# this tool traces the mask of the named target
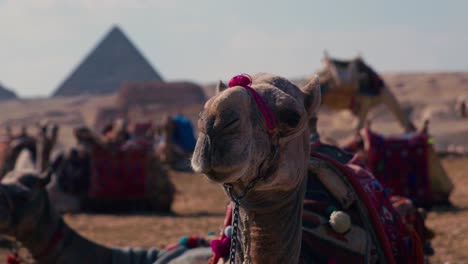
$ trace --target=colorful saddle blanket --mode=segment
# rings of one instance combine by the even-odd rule
[[[431,206],[433,198],[432,195],[430,174],[428,161],[429,137],[426,133],[418,133],[410,134],[400,137],[384,137],[369,130],[371,129],[364,129],[367,136],[368,150],[368,154],[367,165],[377,179],[384,185],[389,188],[392,195],[398,195],[410,198],[414,202],[416,206]]]
[[[398,213],[393,207],[385,190],[373,176],[346,153],[333,146],[319,144],[312,147],[308,178],[307,189],[304,200],[302,249],[300,263],[374,263],[384,259],[386,263],[423,263],[421,242],[407,227]],[[351,220],[351,226],[345,233],[338,233],[330,224],[331,215],[338,211],[343,212],[348,215]],[[230,205],[225,220],[225,227],[231,225]],[[215,255],[210,263],[216,263],[218,257],[228,257]],[[222,231],[220,241],[227,239]]]

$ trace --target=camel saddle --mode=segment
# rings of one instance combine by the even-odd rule
[[[351,60],[341,60],[328,58],[328,69],[330,73],[329,77],[336,83],[336,87],[340,87],[343,92],[354,93],[367,96],[376,96],[380,94],[381,90],[385,85],[385,84],[381,77],[360,58],[356,58]]]
[[[91,149],[92,171],[88,193],[89,198],[96,199],[145,199],[147,195],[146,187],[147,179],[147,173],[146,168],[151,155],[149,146],[143,140],[135,141],[131,140],[115,149],[95,148]]]
[[[381,184],[363,167],[355,157],[333,146],[319,143],[312,145],[302,219],[303,231],[300,264],[315,263],[415,263],[422,264],[424,260],[421,241],[416,233],[405,225],[402,218],[394,208],[387,193]],[[337,211],[345,212],[351,220],[350,228],[344,233],[336,232],[329,223],[331,214]],[[224,225],[229,226],[232,220],[230,213],[233,204],[229,204]],[[222,231],[220,238],[225,237]]]
[[[428,207],[432,204],[431,180],[429,174],[428,152],[429,150],[429,135],[423,132],[419,132],[398,136],[387,137],[373,132],[368,128],[365,129],[368,151],[367,165],[380,182],[389,187],[392,195],[398,195],[410,198],[417,206]]]

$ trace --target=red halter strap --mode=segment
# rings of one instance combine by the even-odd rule
[[[252,80],[250,76],[246,74],[242,74],[233,77],[229,82],[228,87],[240,86],[246,89],[250,93],[260,110],[268,128],[268,133],[271,138],[275,134],[277,126],[276,120],[272,110],[266,103],[262,97],[252,88],[249,86],[252,84]]]

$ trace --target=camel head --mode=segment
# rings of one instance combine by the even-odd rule
[[[230,83],[229,89],[223,83],[218,84],[218,93],[206,102],[198,121],[199,134],[192,160],[192,166],[196,172],[203,173],[210,179],[218,183],[231,183],[240,188],[244,187],[260,174],[268,174],[265,179],[256,185],[256,190],[287,189],[293,188],[303,179],[297,179],[298,172],[305,175],[309,153],[309,131],[307,125],[310,118],[315,117],[320,103],[320,90],[316,79],[311,81],[301,89],[282,77],[262,73],[254,76],[250,86],[262,99],[272,113],[272,118],[276,125],[273,129],[268,127],[270,120],[266,119],[252,93],[242,86]]]
[[[59,129],[59,125],[48,122],[37,123],[38,132],[37,141],[37,150],[38,156],[37,163],[37,167],[40,172],[44,171],[48,166],[51,153],[57,141]]]
[[[67,193],[81,195],[87,191],[89,186],[89,178],[92,172],[91,155],[84,145],[80,145],[61,152],[53,161],[53,165],[55,168],[55,176],[57,177],[60,188]]]
[[[39,226],[50,221],[50,206],[45,186],[50,182],[51,174],[51,170],[40,174],[34,171],[11,171],[4,177],[0,183],[0,234],[17,238],[22,237],[24,238],[36,233],[40,230]]]

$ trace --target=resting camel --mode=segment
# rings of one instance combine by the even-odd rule
[[[412,198],[419,206],[429,208],[435,205],[451,205],[449,197],[454,188],[454,186],[443,167],[439,158],[434,148],[429,142],[429,120],[425,120],[423,125],[420,130],[410,134],[389,136],[383,136],[376,133],[371,129],[371,122],[367,121],[365,126],[344,148],[347,152],[356,153],[360,156],[362,161],[366,163],[376,176],[383,176],[379,168],[386,166],[389,167],[399,167],[401,173],[397,176],[401,178],[409,176],[407,166],[412,166],[418,162],[420,167],[425,164],[427,168],[427,172],[422,171],[412,171],[412,175],[417,175],[422,178],[417,179],[417,188],[410,188],[411,193],[406,193],[405,195]],[[413,151],[415,147],[421,146],[421,142],[426,149],[426,154],[420,157]],[[407,157],[403,156],[404,164],[399,163],[395,164],[395,159],[397,162],[404,153],[413,153],[409,162]],[[401,181],[393,182],[392,177],[386,177],[390,185],[402,185]],[[374,154],[377,152],[385,152],[381,150],[384,149],[392,154],[388,156]],[[426,175],[429,183],[423,179]],[[382,148],[383,144],[387,144],[386,147]],[[407,180],[405,185],[410,186]],[[426,184],[429,189],[424,188]],[[396,143],[389,144],[392,141]],[[368,156],[372,156],[371,160]]]
[[[93,172],[93,157],[95,151],[111,156],[109,153],[123,153],[129,149],[133,149],[139,151],[147,151],[145,150],[139,150],[140,146],[131,140],[123,140],[124,134],[121,129],[116,129],[115,136],[104,141],[87,128],[80,128],[75,130],[75,136],[78,141],[78,145],[63,153],[56,157],[59,161],[59,165],[55,174],[60,188],[67,194],[77,197],[81,203],[83,202],[84,208],[102,208],[100,201],[89,200],[87,196],[88,190],[91,186],[91,176]],[[170,210],[175,194],[175,188],[157,156],[150,153],[148,158],[145,163],[146,177],[145,193],[148,195],[147,200],[149,206],[153,209],[161,212]],[[116,202],[110,201],[112,207],[119,206],[119,197],[115,197]],[[105,201],[103,205],[108,206],[109,202]]]
[[[190,162],[190,157],[192,153],[186,151],[173,142],[173,135],[175,127],[175,124],[170,116],[165,116],[163,119],[159,128],[160,136],[160,140],[156,148],[156,154],[159,158],[163,164],[167,164],[172,169],[179,171],[191,171]]]
[[[78,146],[69,149],[60,153],[53,158],[57,163],[58,167],[51,182],[47,187],[51,199],[56,210],[60,212],[76,212],[88,206],[95,207],[96,204],[88,203],[87,196],[87,191],[90,186],[90,176],[93,171],[92,154],[90,150],[94,148],[112,148],[124,141],[125,132],[123,122],[120,121],[115,123],[114,135],[107,140],[102,140],[86,128],[77,129],[75,133],[79,142]],[[25,161],[33,164],[29,166],[41,172],[47,167],[51,159],[50,156],[57,140],[58,130],[59,129],[57,125],[45,122],[41,124],[38,124],[39,132],[37,137],[27,136],[16,137],[7,148],[3,170],[6,173],[13,170],[15,164],[19,157],[30,157],[32,161]],[[174,197],[175,189],[168,176],[166,171],[161,165],[157,157],[152,154],[144,167],[148,170],[147,186],[153,190],[148,192],[149,196],[148,201],[151,208],[160,211],[169,211]]]
[[[54,209],[48,198],[48,193],[45,187],[50,181],[53,169],[40,174],[34,171],[15,170],[6,175],[0,184],[0,234],[13,238],[28,250],[37,264],[76,264],[80,263],[101,264],[195,264],[206,264],[211,253],[208,247],[187,248],[183,246],[178,246],[170,251],[153,249],[127,248],[117,248],[104,246],[86,239],[71,228]],[[17,261],[19,256],[12,255]],[[11,263],[20,263],[10,259]],[[203,242],[200,246],[204,246]]]
[[[37,139],[34,137],[28,134],[27,127],[23,126],[20,133],[16,135],[12,134],[10,126],[6,128],[6,136],[7,138],[6,145],[3,150],[2,156],[2,160],[0,172],[0,177],[2,177],[14,168],[16,160],[20,154],[23,149],[28,149],[31,153],[34,160],[36,160],[37,144]],[[38,123],[37,126],[41,132],[43,128],[41,124]]]
[[[366,117],[370,110],[382,104],[386,106],[392,112],[406,132],[410,132],[416,129],[408,117],[403,111],[394,94],[384,82],[382,78],[367,65],[362,58],[358,57],[348,61],[333,59],[329,57],[326,52],[323,61],[323,68],[316,73],[319,75],[322,89],[322,103],[332,109],[337,110],[349,109],[358,119],[357,132],[364,126]]]
[[[354,178],[341,178],[346,172],[335,162],[327,162],[318,155],[310,157],[308,121],[315,118],[320,104],[320,89],[317,80],[313,80],[300,89],[284,78],[268,74],[258,74],[251,79],[247,76],[236,76],[230,81],[228,90],[223,84],[218,86],[218,93],[206,102],[198,122],[199,134],[192,160],[194,171],[204,174],[211,180],[222,185],[234,205],[232,223],[230,263],[330,263],[334,261],[356,263],[422,263],[420,259],[410,258],[404,241],[381,233],[381,221],[390,221],[390,228],[402,227],[401,220],[384,199],[379,201],[386,205],[381,219],[376,209],[369,205],[368,197],[377,197],[377,188],[374,194],[358,195],[365,188],[357,186]],[[315,210],[329,199],[334,206]],[[420,247],[417,238],[411,237],[412,246]],[[349,168],[358,170],[363,178],[369,178],[368,174],[354,167]],[[304,204],[304,194],[312,199]],[[334,208],[329,216],[324,213],[330,209]],[[303,241],[305,229],[310,231]],[[303,207],[311,209],[304,215]],[[315,241],[317,247],[307,247]],[[347,246],[342,243],[356,244]]]

